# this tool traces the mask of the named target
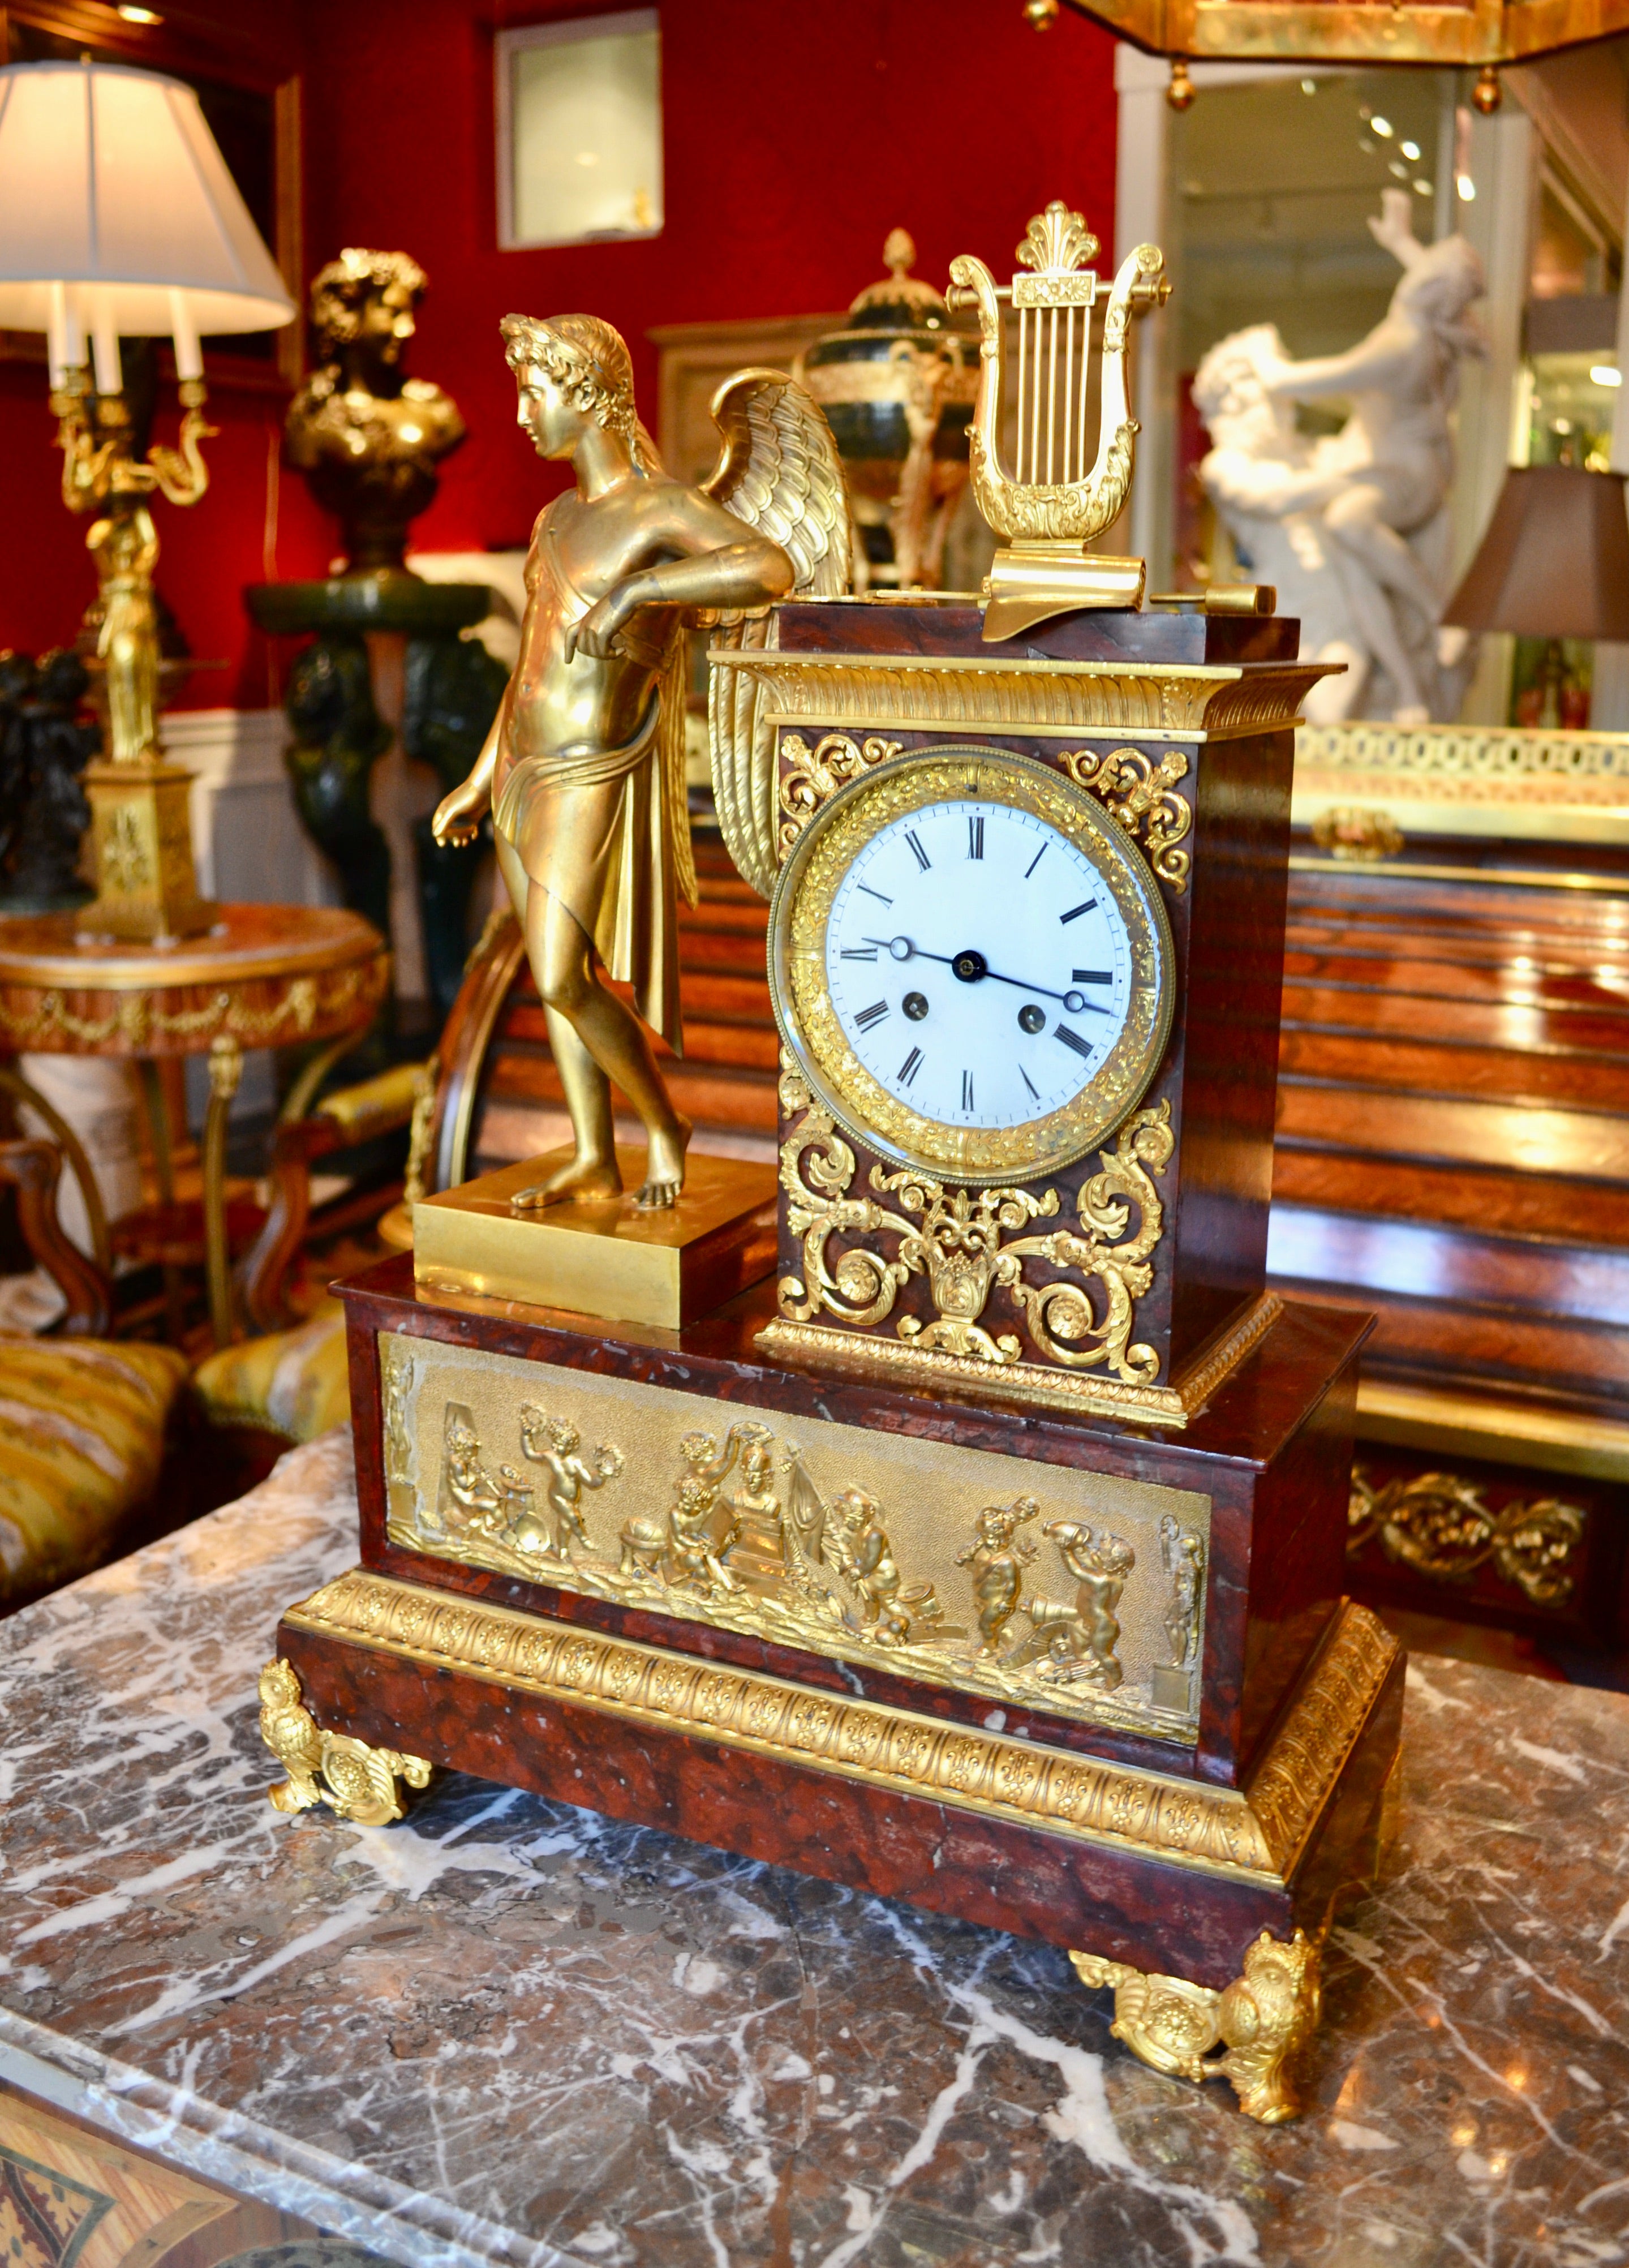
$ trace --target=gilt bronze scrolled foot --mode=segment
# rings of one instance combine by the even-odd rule
[[[404,1817],[405,1806],[397,1781],[419,1791],[429,1785],[433,1768],[427,1761],[321,1729],[305,1705],[299,1676],[289,1662],[276,1657],[260,1673],[262,1738],[285,1769],[288,1778],[268,1792],[270,1802],[289,1815],[326,1802],[336,1816],[364,1825],[382,1825]]]
[[[1298,1929],[1286,1945],[1263,1932],[1244,1956],[1243,1975],[1220,1992],[1174,1977],[1151,1974],[1087,1953],[1072,1952],[1069,1958],[1085,1984],[1114,1988],[1115,2014],[1111,2032],[1156,2072],[1196,2081],[1225,2076],[1234,2087],[1242,2112],[1265,2124],[1283,2124],[1298,2116],[1303,2105],[1294,2078],[1294,2060],[1316,2028],[1321,2005],[1321,1946]],[[1220,2044],[1226,2051],[1208,2061],[1210,2051]]]

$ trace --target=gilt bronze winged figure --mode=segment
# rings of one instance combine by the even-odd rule
[[[640,1205],[670,1206],[682,1185],[689,1126],[669,1099],[645,1027],[682,1053],[675,900],[696,901],[684,774],[685,628],[699,615],[734,621],[810,584],[812,570],[838,563],[845,588],[851,538],[840,464],[822,411],[785,374],[749,369],[725,382],[711,403],[723,441],[717,468],[699,487],[669,478],[635,410],[630,357],[620,334],[598,318],[508,316],[500,327],[519,389],[518,420],[542,457],[570,462],[577,481],[538,517],[527,563],[527,603],[518,663],[475,767],[434,814],[438,841],[468,841],[490,804],[501,872],[524,932],[576,1138],[572,1159],[512,1200],[531,1208],[569,1196],[615,1196],[622,1189],[613,1140],[612,1083],[638,1111],[649,1144]],[[637,1016],[602,979],[631,984]]]

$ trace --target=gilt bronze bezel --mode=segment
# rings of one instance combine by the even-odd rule
[[[770,912],[769,974],[777,1025],[817,1098],[851,1134],[892,1160],[943,1179],[977,1185],[1028,1181],[1060,1171],[1113,1133],[1146,1094],[1165,1052],[1175,1010],[1175,946],[1158,887],[1137,849],[1096,800],[1049,765],[1014,752],[954,742],[916,750],[850,783],[809,820],[781,871]],[[1107,1058],[1071,1101],[1038,1119],[1005,1129],[955,1128],[912,1109],[890,1094],[860,1063],[843,1031],[830,994],[826,966],[826,931],[837,890],[859,850],[885,824],[934,803],[977,799],[1006,803],[1054,828],[1086,856],[1114,898],[1130,939],[1133,965],[1131,1010]]]

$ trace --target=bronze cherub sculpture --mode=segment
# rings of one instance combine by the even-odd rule
[[[640,1020],[682,1052],[675,899],[697,902],[683,766],[688,625],[700,615],[758,613],[794,590],[829,596],[846,589],[851,537],[841,466],[822,413],[785,373],[749,369],[725,382],[711,404],[724,442],[717,469],[697,488],[669,477],[635,411],[631,362],[621,335],[599,319],[577,313],[545,321],[512,314],[500,326],[519,390],[518,420],[542,456],[571,463],[577,482],[539,516],[527,563],[527,604],[518,663],[477,762],[434,815],[437,841],[468,841],[490,803],[501,874],[521,923],[576,1139],[572,1159],[511,1200],[522,1210],[568,1197],[619,1195],[611,1101],[613,1081],[643,1120],[649,1148],[639,1205],[671,1206],[682,1186],[690,1126],[671,1102]],[[605,971],[632,984],[638,1016],[601,981]]]

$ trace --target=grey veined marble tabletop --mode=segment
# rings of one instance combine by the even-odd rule
[[[1154,2074],[1109,2037],[1108,1995],[1084,1992],[1059,1953],[463,1778],[441,1783],[406,1823],[379,1830],[271,1810],[254,1689],[279,1611],[357,1556],[347,1437],[296,1452],[254,1496],[0,1624],[0,2073],[143,2146],[404,2262],[577,2262],[587,2268],[1066,2268],[1223,2262],[1311,2268],[1590,2268],[1629,2258],[1629,1699],[1426,1659],[1410,1670],[1403,1835],[1381,1893],[1347,1915],[1332,1948],[1308,2115],[1275,2132],[1246,2122],[1224,2083],[1199,2089]]]

